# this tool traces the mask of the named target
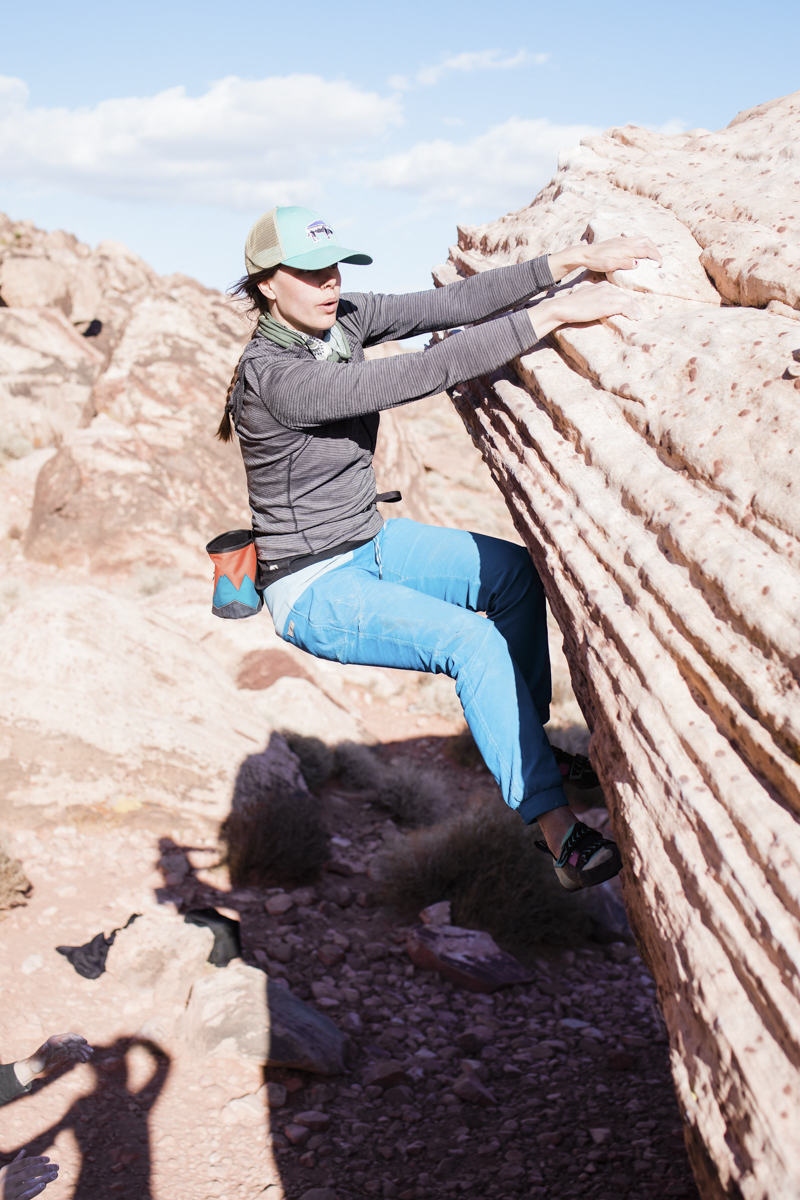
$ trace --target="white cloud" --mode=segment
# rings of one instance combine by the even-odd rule
[[[469,72],[493,69],[512,69],[526,64],[531,61],[531,57],[526,50],[520,49],[515,55],[505,58],[499,58],[499,50],[491,49],[477,52],[468,52],[446,57],[434,66],[424,68],[417,72],[416,79],[422,86],[434,86],[445,76],[454,72]]]
[[[469,52],[446,56],[438,63],[431,66],[421,68],[412,79],[402,75],[394,75],[388,81],[390,86],[397,90],[410,90],[416,85],[428,87],[436,85],[449,74],[501,69],[505,70],[532,64],[541,65],[549,59],[549,55],[544,53],[532,55],[525,49],[521,48],[516,54],[504,58],[498,49]]]
[[[317,194],[319,171],[329,157],[353,148],[401,123],[402,113],[398,99],[367,92],[345,81],[327,81],[316,75],[293,75],[252,80],[229,77],[213,83],[202,96],[190,97],[181,86],[151,96],[107,99],[90,108],[35,108],[28,106],[28,89],[22,80],[0,76],[0,169],[6,181],[24,185],[64,187],[105,197],[213,205],[242,208],[279,203],[307,202]]]
[[[546,119],[525,119],[513,118],[462,144],[440,139],[416,144],[411,149],[376,160],[351,164],[351,173],[362,182],[374,187],[403,191],[431,203],[456,205],[460,209],[493,207],[501,211],[530,200],[556,170],[558,152],[601,130],[587,125],[557,125]]]

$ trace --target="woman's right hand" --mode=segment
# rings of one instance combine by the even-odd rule
[[[26,1150],[22,1150],[11,1163],[0,1169],[0,1200],[30,1200],[42,1193],[48,1184],[57,1178],[59,1167],[45,1156],[25,1157]]]
[[[541,302],[528,310],[537,341],[564,324],[583,324],[618,315],[634,320],[640,319],[643,314],[641,306],[633,294],[609,282],[604,281],[597,283],[586,282],[577,285],[571,289]]]

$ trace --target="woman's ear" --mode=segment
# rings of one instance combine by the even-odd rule
[[[257,285],[260,292],[269,300],[275,301],[277,298],[273,284],[273,279],[271,278]]]

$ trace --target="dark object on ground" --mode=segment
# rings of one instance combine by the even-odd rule
[[[32,889],[32,885],[26,876],[21,863],[8,855],[4,848],[0,844],[0,911],[27,904],[27,898]]]
[[[491,806],[476,808],[427,830],[418,831],[397,839],[382,866],[385,900],[403,915],[413,915],[434,902],[450,899],[453,923],[462,927],[484,929],[519,953],[539,942],[564,947],[584,939],[589,933],[592,925],[581,898],[564,893],[546,859],[536,850],[534,829],[525,826],[519,816],[495,801]]]
[[[305,736],[289,731],[284,731],[283,736],[290,748],[298,757],[302,774],[309,788],[314,789],[320,787],[329,780],[336,770],[336,761],[334,751],[318,738]]]
[[[345,742],[336,747],[336,764],[344,787],[354,790],[365,790],[373,792],[377,803],[403,824],[417,826],[428,824],[435,818],[442,796],[441,782],[435,773],[409,760],[400,760],[387,765],[368,747],[355,743]]]
[[[194,982],[182,1021],[182,1034],[197,1054],[216,1054],[223,1042],[227,1045],[226,1053],[262,1065],[290,1068],[325,1075],[339,1074],[346,1068],[349,1051],[349,1039],[328,1017],[258,970],[243,963],[232,963],[227,970],[207,974]]]
[[[220,913],[212,907],[188,910],[184,915],[184,923],[210,928],[214,935],[214,943],[207,961],[218,968],[226,967],[230,961],[242,957],[239,922]]]
[[[101,931],[88,942],[80,946],[57,946],[56,951],[66,957],[78,974],[87,979],[95,979],[105,972],[106,959],[110,948],[114,942],[116,933],[132,924],[140,914],[132,914],[124,926],[113,930],[107,939]]]
[[[585,906],[593,922],[592,941],[601,944],[621,943],[634,944],[634,937],[628,921],[624,905],[617,891],[619,884],[609,879],[588,891],[585,898]]]
[[[511,955],[500,949],[488,933],[472,929],[464,929],[448,925],[421,925],[410,928],[407,939],[407,950],[413,965],[430,970],[436,970],[458,986],[477,993],[489,993],[509,985],[531,983],[536,976]]]
[[[82,335],[85,338],[90,338],[99,336],[102,331],[103,326],[101,321],[96,318],[91,320]]]
[[[317,879],[324,864],[330,856],[328,834],[322,823],[318,798],[308,793],[288,790],[277,787],[261,787],[256,793],[249,795],[239,809],[230,813],[220,828],[220,836],[227,849],[227,862],[234,886],[304,883]]]

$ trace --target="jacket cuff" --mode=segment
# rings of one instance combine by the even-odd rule
[[[524,309],[513,313],[508,318],[518,344],[518,349],[514,357],[527,352],[540,340],[531,321],[531,310]]]
[[[0,1065],[0,1106],[20,1095],[31,1091],[32,1083],[25,1085],[21,1084],[14,1069],[15,1063]]]
[[[536,286],[534,290],[537,292],[547,290],[555,285],[555,281],[550,270],[549,259],[549,255],[543,255],[530,261],[530,265]]]

